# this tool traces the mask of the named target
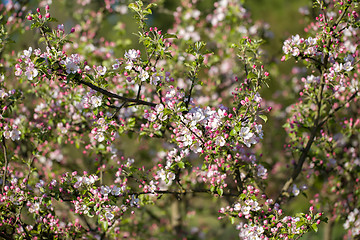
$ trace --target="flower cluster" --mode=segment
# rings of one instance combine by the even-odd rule
[[[39,72],[35,66],[36,65],[32,62],[31,57],[33,53],[33,50],[30,46],[28,50],[24,50],[22,55],[21,56],[20,60],[19,58],[19,63],[15,65],[15,70],[16,68],[15,74],[16,76],[20,76],[23,74],[22,65],[25,66],[25,71],[24,75],[26,76],[28,80],[32,80],[38,76]],[[34,52],[35,55],[38,56],[40,55],[41,51],[40,49],[35,49]]]
[[[7,127],[9,126],[5,126],[4,130],[3,135],[5,138],[6,139],[10,139],[10,137],[12,141],[16,141],[20,140],[21,133],[22,132],[18,130],[16,125],[13,125],[11,130]]]
[[[240,239],[248,240],[253,239],[274,239],[278,238],[291,239],[301,234],[304,229],[311,228],[317,231],[317,225],[324,220],[321,213],[315,214],[313,212],[315,207],[310,207],[308,214],[301,214],[296,217],[288,216],[283,216],[283,210],[280,208],[278,203],[273,204],[273,199],[266,199],[265,195],[260,195],[260,190],[248,185],[246,190],[244,190],[240,197],[240,200],[232,206],[228,206],[219,210],[220,214],[230,215],[233,222],[237,217],[243,220],[236,226],[239,231],[239,235]]]
[[[352,237],[355,237],[360,235],[360,224],[359,211],[356,207],[348,216],[345,223],[343,225],[345,229],[350,231]]]

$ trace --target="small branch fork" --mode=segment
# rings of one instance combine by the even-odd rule
[[[101,93],[106,96],[117,99],[121,100],[127,103],[136,103],[136,105],[146,105],[152,107],[156,107],[154,106],[158,105],[152,102],[144,101],[137,98],[135,99],[124,97],[106,90],[91,83],[87,82],[83,80],[78,80],[77,82],[81,84],[85,85],[96,91]]]
[[[291,177],[287,180],[282,189],[276,201],[277,203],[281,203],[285,198],[289,197],[288,191],[290,187],[301,172],[302,170],[303,165],[307,157],[311,147],[315,139],[317,133],[324,124],[332,117],[333,117],[336,112],[345,107],[346,104],[349,103],[356,98],[356,97],[359,93],[359,91],[355,91],[350,97],[347,101],[347,102],[339,106],[331,111],[320,123],[319,119],[319,115],[315,122],[314,126],[312,129],[310,137],[308,142],[307,142],[306,146],[302,151],[297,164],[296,164]]]
[[[134,103],[134,105],[146,105],[151,107],[155,107],[157,104],[155,103],[142,100],[140,98],[141,85],[140,85],[138,93],[136,99],[130,98],[125,97],[111,92],[107,90],[93,84],[89,82],[80,79],[76,82],[85,85],[96,91],[101,93],[106,96],[124,101],[126,103]],[[45,38],[46,46],[51,49],[51,45],[43,28],[40,28],[40,31],[44,38]],[[62,76],[66,76],[61,74],[60,74]]]

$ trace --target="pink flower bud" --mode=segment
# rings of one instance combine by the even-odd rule
[[[49,5],[46,5],[45,9],[48,10],[49,10]]]
[[[38,17],[40,18],[38,19],[42,19],[42,15],[40,13]]]
[[[48,18],[50,18],[50,13],[46,13],[45,17]]]
[[[40,9],[38,8],[35,10],[39,13],[40,13]]]
[[[71,31],[69,32],[74,33],[75,32],[75,28],[71,28]]]
[[[27,16],[27,19],[30,21],[33,19],[32,16],[28,15],[30,16]]]

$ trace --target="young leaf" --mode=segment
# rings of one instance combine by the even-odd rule
[[[318,227],[316,223],[313,223],[311,226],[311,227],[316,233],[318,231]]]

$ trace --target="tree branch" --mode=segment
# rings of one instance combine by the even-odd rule
[[[132,103],[136,103],[136,105],[145,105],[149,106],[154,107],[157,105],[156,103],[144,101],[139,99],[135,99],[129,98],[122,96],[116,94],[108,91],[91,83],[87,82],[83,80],[77,80],[78,83],[83,84],[98,92],[99,92],[106,96],[113,98],[119,99],[126,102]]]
[[[8,165],[7,152],[5,140],[5,139],[4,135],[2,138],[2,143],[4,158],[5,163],[4,168],[3,179],[2,188],[2,192],[4,192],[5,184],[6,184],[7,172]]]
[[[211,194],[212,192],[208,189],[192,189],[188,190],[173,191],[169,190],[159,190],[152,192],[130,192],[126,194],[129,195],[139,195],[156,194],[166,194],[179,195],[183,195],[191,193],[207,193]],[[232,196],[237,197],[238,195],[239,194],[227,193],[222,194],[225,196]]]
[[[349,103],[354,99],[356,98],[356,96],[360,93],[358,91],[354,92],[351,96],[347,101],[347,102],[338,107],[331,111],[319,125],[321,126],[325,124],[329,118],[333,117],[335,113],[344,107],[345,107],[345,105]]]

